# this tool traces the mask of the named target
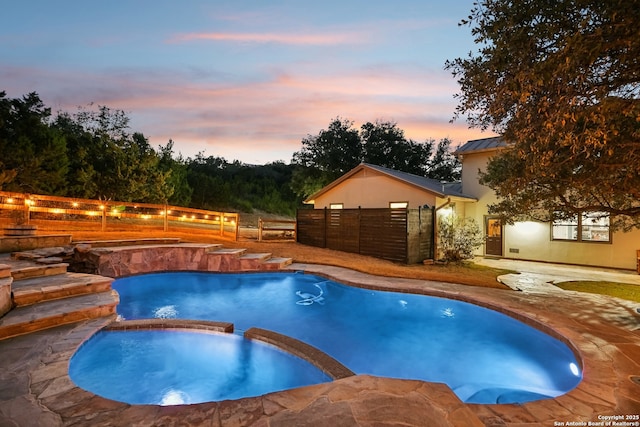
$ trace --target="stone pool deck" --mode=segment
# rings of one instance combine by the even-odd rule
[[[481,288],[430,281],[377,277],[341,268],[316,265],[293,264],[286,268],[326,276],[348,284],[380,289],[391,289],[441,296],[473,302],[507,313],[559,337],[576,350],[583,365],[584,380],[574,389],[561,397],[518,405],[481,405],[461,403],[446,385],[366,376],[354,376],[319,385],[268,394],[260,397],[195,405],[164,407],[148,405],[128,405],[98,397],[75,386],[67,375],[69,358],[82,341],[114,319],[110,317],[60,327],[0,341],[0,425],[5,426],[264,426],[514,426],[553,426],[605,421],[602,417],[621,416],[633,417],[640,414],[640,384],[636,381],[640,375],[640,316],[636,311],[638,304],[610,297],[572,292],[523,292]],[[461,342],[459,351],[474,351]]]

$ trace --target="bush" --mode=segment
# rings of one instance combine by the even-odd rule
[[[445,216],[438,217],[438,230],[437,235],[439,252],[443,255],[441,259],[447,262],[454,262],[473,258],[473,252],[484,243],[485,237],[476,221],[470,218],[460,218],[456,215],[453,214]]]

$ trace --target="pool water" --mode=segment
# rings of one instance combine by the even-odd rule
[[[506,315],[474,305],[454,300],[404,293],[376,291],[347,286],[317,276],[295,273],[212,274],[203,273],[161,273],[117,279],[112,285],[120,295],[118,313],[126,319],[163,318],[204,319],[234,323],[237,334],[251,327],[267,329],[296,338],[322,350],[356,373],[446,383],[462,401],[470,403],[518,403],[561,395],[574,388],[581,379],[579,364],[571,350],[562,342]]]
[[[69,374],[72,380],[79,386],[104,397],[133,404],[153,404],[166,405],[189,404],[262,395],[270,392],[330,381],[330,377],[309,363],[266,344],[251,341],[235,334],[190,332],[167,330],[137,330],[133,331],[102,331],[95,335],[78,350],[71,360]]]

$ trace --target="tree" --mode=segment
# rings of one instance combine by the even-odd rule
[[[291,187],[298,196],[303,197],[309,196],[363,162],[440,180],[458,180],[460,176],[460,166],[458,161],[449,151],[450,143],[448,139],[441,140],[434,155],[434,139],[421,143],[406,139],[404,132],[393,122],[376,120],[375,123],[368,122],[361,126],[360,132],[353,127],[353,121],[337,118],[332,121],[327,130],[321,130],[317,136],[310,135],[302,140],[302,149],[294,154],[292,163],[295,167],[291,181]]]
[[[461,164],[457,157],[451,152],[451,140],[447,138],[443,138],[439,142],[433,155],[429,162],[428,170],[426,176],[430,178],[444,182],[452,182],[459,181],[461,177]]]
[[[362,155],[362,143],[357,129],[353,128],[353,122],[348,120],[337,117],[332,121],[327,129],[321,130],[317,136],[309,135],[302,140],[302,149],[294,153],[292,163],[298,166],[294,171],[292,185],[296,193],[300,195],[310,195],[361,163]]]
[[[458,79],[461,89],[455,117],[467,114],[472,127],[490,128],[503,135],[510,147],[491,161],[481,181],[496,191],[501,201],[490,207],[490,212],[500,214],[508,221],[531,217],[542,220],[574,217],[582,212],[597,211],[614,218],[612,228],[628,229],[640,226],[640,172],[640,12],[637,3],[624,0],[572,0],[515,2],[504,0],[484,0],[478,2],[462,25],[469,25],[479,47],[477,53],[447,62],[446,66]]]
[[[188,164],[187,178],[190,186],[193,190],[192,199],[192,207],[215,210],[222,210],[230,204],[231,196],[231,190],[228,182],[224,181],[221,175],[222,170],[226,167],[226,162],[224,158],[211,156],[205,157],[201,151],[194,159],[189,159]]]
[[[11,191],[47,194],[64,194],[66,190],[66,178],[68,167],[68,160],[66,152],[66,142],[64,136],[49,126],[51,110],[46,107],[38,95],[34,92],[28,94],[19,99],[8,99],[4,90],[0,95],[0,152],[3,156],[0,160],[0,179],[4,181],[3,186],[6,190]]]
[[[69,160],[69,169],[67,177],[67,195],[72,197],[87,198],[92,198],[96,196],[98,187],[97,185],[96,172],[93,162],[98,156],[97,146],[95,147],[92,135],[83,128],[81,124],[77,121],[69,114],[65,112],[59,112],[52,125],[59,132],[65,136],[67,152],[67,156]]]
[[[134,201],[156,203],[165,203],[175,190],[168,180],[171,172],[160,168],[160,158],[143,134],[138,132],[129,133],[129,119],[123,111],[111,109],[105,106],[98,106],[97,110],[90,108],[82,108],[73,116],[64,113],[60,113],[54,125],[70,136],[70,153],[75,156],[72,166],[75,172],[72,185],[74,195],[85,197],[99,197],[107,200]]]
[[[361,126],[361,135],[363,146],[363,161],[372,164],[422,176],[427,176],[429,167],[429,159],[434,146],[432,140],[422,144],[405,138],[404,131],[398,128],[396,123],[390,122],[377,121],[374,123],[368,122]]]
[[[180,206],[189,206],[191,201],[193,190],[189,184],[187,179],[188,171],[187,161],[180,155],[176,158],[173,157],[173,140],[169,140],[166,146],[159,146],[158,150],[159,160],[158,166],[161,171],[167,173],[167,183],[174,191],[168,199],[169,204]]]

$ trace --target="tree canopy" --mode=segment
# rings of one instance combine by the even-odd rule
[[[363,162],[448,182],[458,180],[460,176],[460,163],[449,151],[451,140],[442,138],[434,152],[435,140],[430,140],[420,143],[406,138],[403,131],[393,122],[379,120],[363,124],[359,130],[353,127],[353,121],[337,117],[330,124],[327,129],[323,129],[316,135],[309,135],[302,140],[302,149],[294,154],[292,162],[296,167],[293,173],[292,186],[297,194],[304,197],[309,196]]]
[[[531,217],[542,220],[574,217],[584,212],[600,212],[613,218],[612,228],[628,229],[640,226],[640,9],[637,2],[625,0],[538,0],[515,2],[504,0],[477,1],[468,18],[460,24],[470,26],[478,48],[467,57],[448,61],[446,67],[457,77],[460,87],[456,117],[466,115],[472,126],[491,129],[504,136],[510,147],[490,161],[481,181],[496,191],[501,201],[489,207],[491,212],[500,214],[509,221]]]
[[[45,106],[36,93],[29,93],[21,98],[11,99],[6,97],[6,92],[0,92],[0,161],[0,184],[10,191],[39,193],[46,194],[56,194],[65,190],[69,162],[64,137],[48,125],[51,115],[51,110]]]
[[[159,203],[222,211],[263,212],[293,216],[304,198],[363,162],[367,162],[444,181],[454,181],[460,178],[460,165],[450,151],[451,140],[443,139],[436,145],[433,139],[420,143],[407,139],[395,123],[379,121],[365,123],[358,131],[350,120],[337,118],[316,135],[310,135],[302,141],[302,149],[294,154],[291,164],[276,162],[257,166],[199,153],[192,159],[174,153],[173,139],[154,149],[143,133],[130,130],[128,116],[124,111],[91,104],[72,113],[62,111],[54,115],[35,92],[16,99],[8,98],[5,92],[0,92],[0,190],[94,199]]]
[[[13,100],[0,91],[0,190],[74,197],[155,203],[167,203],[174,205],[227,211],[236,210],[250,213],[255,209],[278,214],[293,215],[301,201],[290,188],[293,166],[277,162],[261,166],[245,165],[239,162],[227,162],[224,158],[199,154],[193,159],[174,154],[172,140],[155,150],[144,135],[129,128],[129,118],[125,112],[104,106],[80,107],[76,113],[60,112],[54,117],[35,92]]]

